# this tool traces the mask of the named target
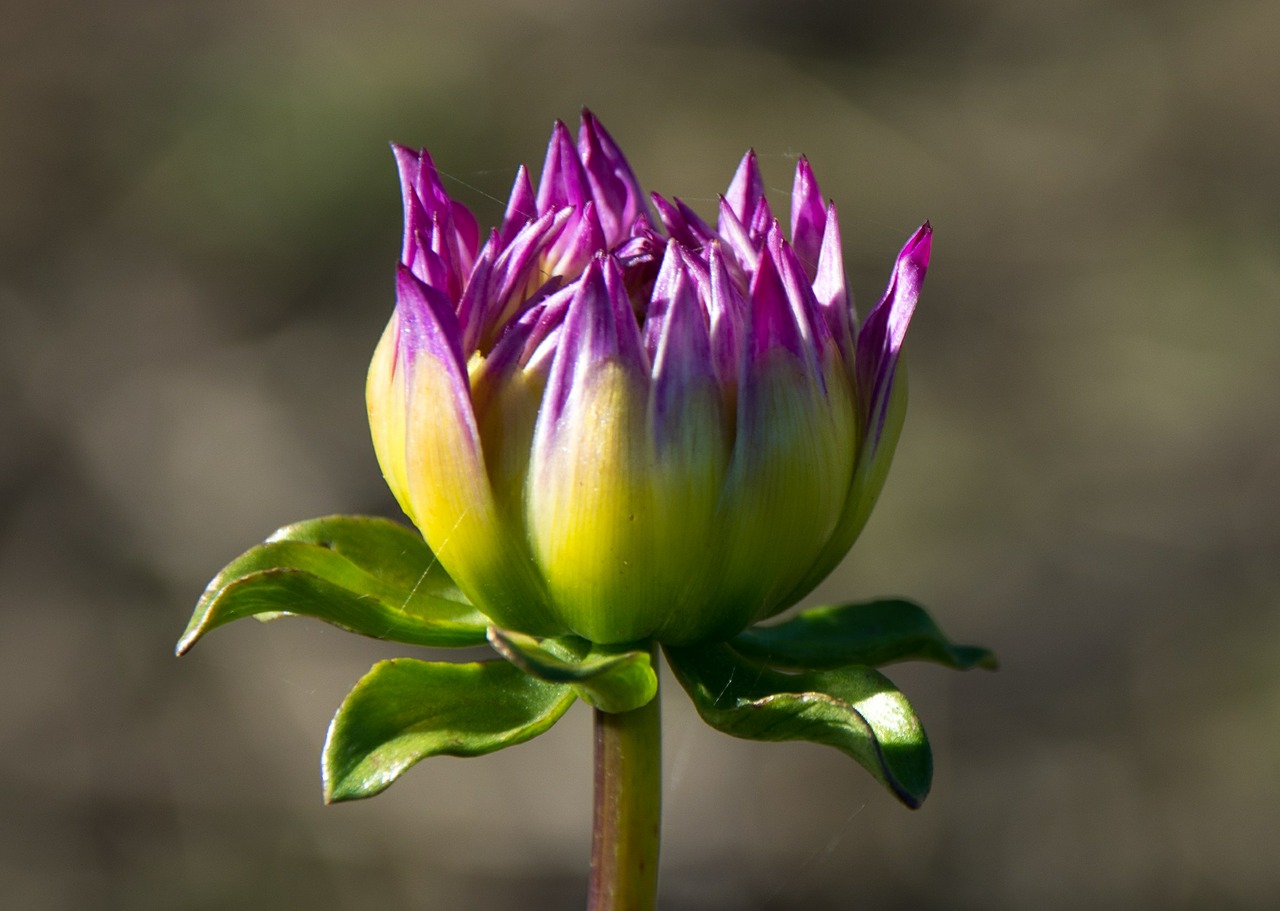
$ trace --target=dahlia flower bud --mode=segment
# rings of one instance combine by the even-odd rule
[[[367,402],[377,459],[396,498],[462,592],[499,627],[548,637],[571,633],[603,645],[653,639],[676,646],[725,638],[796,603],[837,565],[864,525],[886,476],[905,408],[905,379],[897,371],[903,339],[928,264],[931,229],[922,226],[901,251],[884,297],[856,330],[843,270],[836,208],[824,202],[807,160],[798,160],[791,200],[789,239],[770,210],[755,155],[747,153],[721,202],[714,229],[680,201],[645,197],[621,150],[594,117],[585,111],[576,142],[562,122],[555,125],[537,191],[520,168],[501,224],[482,238],[474,215],[450,197],[428,153],[396,147],[406,213],[396,307],[369,368]]]

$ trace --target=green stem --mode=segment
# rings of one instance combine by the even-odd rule
[[[639,709],[623,713],[595,712],[595,754],[594,821],[588,911],[651,911],[655,906],[659,853],[661,806],[661,719],[658,695]]]

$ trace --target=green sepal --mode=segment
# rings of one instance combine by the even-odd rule
[[[761,741],[805,740],[835,747],[855,759],[904,804],[913,809],[921,805],[929,790],[932,776],[931,751],[924,731],[907,699],[880,673],[865,666],[848,666],[834,670],[784,674],[736,653],[729,645],[719,644],[692,649],[666,648],[667,656],[677,678],[690,696],[701,718],[714,728],[732,736]]]
[[[873,601],[809,609],[776,626],[750,628],[731,641],[733,648],[742,654],[776,666],[805,670],[832,669],[854,664],[876,667],[907,660],[931,661],[959,670],[981,667],[990,670],[997,669],[997,660],[993,652],[976,646],[954,645],[945,636],[923,608],[909,600],[884,599]]]
[[[401,658],[376,663],[347,695],[330,724],[322,756],[323,797],[328,804],[378,795],[417,761],[436,755],[477,756],[521,743],[547,731],[567,710],[576,698],[571,686],[537,680],[507,662],[453,663]]]
[[[582,700],[595,708],[611,713],[632,711],[648,703],[657,694],[658,682],[649,649],[609,650],[575,637],[539,640],[525,634],[489,627],[488,640],[495,650],[520,670],[543,681],[570,685]]]
[[[283,615],[307,615],[366,636],[424,646],[475,646],[483,643],[488,620],[467,602],[417,533],[394,522],[374,517],[332,516],[288,525],[226,566],[207,586],[175,651],[184,655],[207,631],[247,615],[268,619]]]

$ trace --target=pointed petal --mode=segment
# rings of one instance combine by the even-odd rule
[[[594,202],[588,201],[580,211],[571,215],[562,234],[552,243],[545,256],[545,270],[548,275],[570,277],[577,276],[592,258],[606,249],[606,240],[603,228],[597,214],[598,210]]]
[[[642,345],[649,362],[653,363],[656,357],[667,316],[666,312],[675,293],[677,283],[681,280],[686,269],[682,259],[683,248],[677,240],[668,241],[649,299],[642,330]]]
[[[487,469],[497,505],[505,523],[517,528],[524,525],[524,492],[536,419],[546,384],[546,369],[526,369],[527,353],[537,342],[537,336],[548,333],[545,308],[538,307],[527,312],[508,328],[486,356],[471,368],[472,398]]]
[[[399,356],[409,370],[420,355],[424,354],[448,364],[465,378],[465,361],[461,346],[461,331],[457,318],[448,299],[440,289],[422,283],[407,269],[402,266],[397,269],[397,314],[400,326],[399,341],[400,349]]]
[[[479,226],[474,216],[466,206],[450,198],[440,178],[439,172],[426,149],[416,151],[397,144],[391,144],[400,176],[405,218],[405,243],[402,253],[402,263],[411,263],[414,258],[414,242],[419,235],[426,236],[433,222],[441,233],[440,244],[436,249],[442,256],[447,249],[446,261],[453,270],[465,273],[470,267],[479,245]]]
[[[766,247],[751,286],[748,358],[739,382],[736,439],[722,502],[722,515],[735,517],[726,545],[725,575],[731,589],[730,602],[743,604],[749,615],[738,617],[743,624],[772,612],[803,576],[837,524],[854,463],[854,413],[826,394],[822,378],[812,366],[812,350],[807,351],[772,255]]]
[[[753,369],[756,363],[777,348],[784,348],[803,363],[809,347],[801,327],[798,323],[771,251],[767,246],[761,253],[758,268],[752,279],[749,296],[750,320],[748,334],[751,363],[748,369]]]
[[[732,210],[727,200],[723,196],[720,200],[718,228],[720,237],[742,272],[751,273],[757,268],[759,256],[759,244],[752,238],[747,230]]]
[[[904,420],[907,397],[907,375],[899,353],[927,266],[932,228],[926,223],[908,242],[900,254],[888,290],[858,334],[855,370],[858,385],[856,400],[860,427],[856,465],[839,521],[816,561],[787,599],[793,603],[803,597],[835,568],[863,530],[886,480]]]
[[[428,232],[430,228],[430,221],[417,195],[416,189],[421,165],[421,153],[404,146],[393,143],[391,147],[396,161],[400,179],[404,216],[404,233],[401,262],[409,265],[415,261],[420,235]]]
[[[853,313],[852,304],[847,288],[842,256],[842,248],[836,206],[832,202],[827,208],[813,291],[819,307],[831,335],[842,354],[847,366],[851,371],[854,362],[853,343]]]
[[[819,313],[816,299],[793,249],[782,237],[780,228],[775,220],[768,239],[768,246],[772,254],[795,319],[806,345],[813,359],[813,367],[822,357],[831,340],[827,325]]]
[[[465,274],[472,266],[479,247],[480,228],[477,220],[471,211],[460,202],[451,201],[449,210],[456,239],[457,249],[460,255],[459,264],[461,271]]]
[[[700,249],[717,236],[707,224],[680,200],[668,201],[658,193],[652,193],[651,198],[663,225],[672,239],[693,250]]]
[[[519,536],[501,517],[488,478],[460,344],[460,330],[451,308],[438,291],[420,283],[403,267],[398,276],[399,359],[406,381],[405,468],[407,496],[416,526],[461,590],[495,622],[518,629],[561,630],[547,610],[545,595]]]
[[[452,202],[445,189],[433,160],[425,148],[419,151],[419,166],[414,189],[428,216],[433,218],[438,214],[449,209]]]
[[[708,259],[710,292],[707,303],[710,326],[713,362],[721,386],[728,391],[736,390],[746,348],[747,318],[747,303],[730,274],[726,258],[719,243],[715,242],[710,246]]]
[[[533,328],[526,339],[521,357],[525,369],[538,372],[544,377],[548,376],[557,350],[568,310],[578,290],[576,283],[556,290],[539,302],[521,318],[534,320]]]
[[[415,234],[412,249],[411,259],[404,261],[404,265],[408,266],[415,276],[425,283],[440,290],[447,295],[453,277],[448,265],[433,248],[435,241],[435,226],[429,224],[425,233],[420,232]]]
[[[431,285],[443,291],[450,301],[456,301],[460,295],[468,271],[462,268],[455,235],[448,217],[438,212],[432,216],[432,226],[429,240],[431,252],[438,257],[444,268],[444,280],[440,282],[432,281]]]
[[[650,197],[663,227],[671,239],[687,246],[696,246],[695,237],[675,205],[657,192],[651,192]]]
[[[928,265],[931,247],[932,227],[926,222],[908,241],[897,258],[893,275],[882,299],[872,310],[856,336],[856,373],[859,397],[864,407],[869,435],[868,445],[874,446],[882,430],[886,405],[889,399],[895,370],[907,329],[915,308]]]
[[[725,200],[740,223],[749,224],[755,213],[758,203],[764,196],[764,181],[758,165],[756,154],[752,148],[744,156],[725,195]],[[725,230],[723,222],[720,226],[720,233],[724,236]]]
[[[761,197],[749,222],[749,235],[754,243],[758,244],[762,242],[771,228],[776,222],[766,197]]]
[[[648,416],[648,434],[652,448],[648,476],[655,523],[653,585],[660,609],[660,637],[677,641],[692,639],[696,631],[721,625],[705,615],[721,582],[715,545],[722,535],[717,510],[729,457],[732,420],[715,374],[706,315],[694,281],[685,268],[672,268],[656,349]],[[675,262],[681,257],[668,253],[668,262]]]
[[[892,387],[881,436],[873,449],[859,444],[856,465],[837,524],[810,569],[791,592],[776,607],[781,610],[798,602],[807,595],[839,565],[856,541],[867,522],[885,482],[903,423],[907,394],[906,372],[901,365]],[[849,395],[849,410],[856,423],[856,405]]]
[[[825,216],[821,193],[807,158],[802,155],[797,163],[791,199],[791,231],[792,245],[808,279],[811,283],[815,280],[824,231]]]
[[[517,172],[498,234],[502,247],[510,244],[520,230],[539,215],[536,199],[526,167],[522,163]]]
[[[675,203],[684,221],[698,242],[696,249],[700,248],[716,238],[716,232],[689,207],[680,198],[675,198]]]
[[[655,602],[650,595],[653,563],[646,537],[653,525],[647,480],[645,422],[649,378],[640,354],[638,333],[616,263],[593,260],[587,267],[566,316],[536,428],[526,496],[528,532],[534,555],[561,616],[574,632],[601,644],[629,641],[648,636]]]
[[[618,245],[629,233],[633,233],[634,223],[641,218],[646,225],[649,217],[645,211],[643,191],[624,155],[609,134],[590,111],[583,108],[579,136],[579,153],[598,208],[598,214],[610,247]]]
[[[468,353],[478,350],[482,339],[489,335],[488,319],[493,299],[493,279],[494,263],[500,243],[495,230],[477,257],[458,302],[457,313],[461,329],[461,349]]]
[[[549,244],[562,232],[572,212],[568,207],[560,210],[545,213],[523,227],[499,257],[494,268],[494,290],[486,325],[496,331],[511,321],[528,303],[538,289],[546,284],[551,278],[541,267]],[[482,346],[492,342],[490,332],[482,342]]]
[[[668,448],[667,432],[673,425],[673,418],[689,390],[703,386],[714,388],[716,384],[711,358],[709,327],[693,281],[682,261],[681,250],[671,248],[664,260],[662,277],[655,286],[655,305],[661,300],[657,317],[646,326],[646,331],[652,326],[655,336],[653,367],[654,384],[652,401],[655,448],[659,456]]]
[[[562,121],[557,120],[554,125],[537,193],[537,210],[542,213],[568,206],[580,208],[591,198],[591,190],[575,144],[567,128]]]

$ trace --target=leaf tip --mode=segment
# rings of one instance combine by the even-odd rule
[[[198,609],[196,614],[193,618],[175,645],[174,653],[176,657],[182,657],[195,645],[207,630],[206,618]]]
[[[349,778],[344,778],[335,782],[326,776],[323,776],[323,798],[325,806],[330,806],[370,797],[386,788],[383,788],[373,791],[354,786]]]
[[[895,794],[903,805],[910,810],[916,810],[920,809],[928,794],[927,790],[921,793],[916,794],[903,790],[895,789]]]

